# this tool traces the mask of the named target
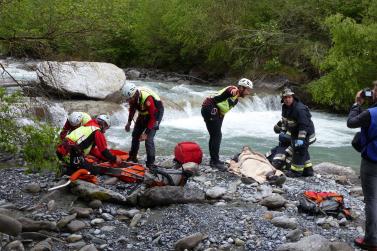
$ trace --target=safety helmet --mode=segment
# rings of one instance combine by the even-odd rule
[[[285,87],[282,93],[283,98],[284,97],[289,96],[291,96],[295,94],[290,88],[286,87],[286,89]]]
[[[109,116],[105,114],[100,114],[102,115],[99,115],[96,117],[97,121],[101,123],[101,122],[105,122],[106,124],[105,128],[106,126],[108,129],[111,125],[111,121]]]
[[[135,84],[131,82],[127,81],[126,81],[122,88],[122,93],[126,98],[127,100],[132,98],[135,94],[137,90],[137,88]]]
[[[73,112],[68,116],[68,120],[70,124],[70,125],[75,127],[80,125],[82,123],[83,115],[81,112]]]
[[[243,78],[238,81],[238,85],[241,86],[248,88],[253,89],[253,82],[250,80],[246,78]]]

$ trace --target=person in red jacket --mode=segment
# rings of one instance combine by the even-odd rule
[[[61,132],[60,131],[60,136],[61,140],[65,140],[64,139],[68,134],[74,130],[90,121],[92,119],[90,115],[84,112],[72,112],[68,117]]]
[[[103,160],[117,163],[121,163],[121,160],[119,156],[114,156],[109,150],[107,146],[107,142],[104,134],[110,126],[110,118],[106,115],[100,115],[95,119],[91,120],[83,126],[76,129],[66,136],[62,143],[58,146],[57,153],[58,157],[62,160],[64,156],[69,156],[69,166],[67,172],[69,174],[73,173],[79,168],[84,168],[91,171],[91,165],[85,161],[85,156],[89,154]]]
[[[125,131],[129,132],[132,120],[137,110],[139,115],[138,115],[132,134],[132,143],[128,161],[138,162],[137,155],[141,141],[145,141],[147,157],[146,165],[153,168],[155,160],[155,152],[154,137],[158,129],[163,116],[164,108],[160,97],[150,89],[143,87],[137,88],[132,82],[126,82],[122,89],[122,93],[126,98],[129,103],[129,112],[128,121],[125,127]]]

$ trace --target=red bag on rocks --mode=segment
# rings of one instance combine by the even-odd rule
[[[175,150],[174,152],[175,156],[175,160],[181,164],[183,164],[189,162],[194,162],[198,164],[202,162],[203,153],[200,147],[197,143],[193,142],[180,142],[175,146]]]

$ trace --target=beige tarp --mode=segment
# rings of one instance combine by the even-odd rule
[[[230,162],[229,171],[239,175],[248,177],[252,178],[259,183],[264,183],[267,179],[266,175],[273,173],[277,176],[284,175],[281,171],[274,168],[269,162],[264,155],[254,151],[252,151],[248,148],[246,146],[239,156],[238,162],[231,160]]]

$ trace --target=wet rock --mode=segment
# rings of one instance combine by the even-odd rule
[[[71,221],[67,226],[67,228],[70,232],[74,233],[81,230],[82,229],[86,228],[88,226],[82,221],[75,220]]]
[[[306,250],[315,251],[333,251],[354,250],[352,249],[348,249],[348,244],[337,244],[333,245],[333,243],[328,240],[320,235],[316,234],[306,237],[305,237],[298,242],[294,243],[289,243],[281,245],[277,250],[280,251],[308,251]],[[344,249],[337,249],[339,248],[346,248]]]
[[[75,234],[71,234],[71,235],[67,237],[67,241],[70,243],[72,243],[80,241],[83,237],[82,235]]]
[[[302,234],[302,231],[300,229],[296,229],[294,230],[293,230],[289,232],[288,233],[286,236],[287,240],[292,241],[290,242],[295,242],[299,240]]]
[[[356,175],[355,171],[350,167],[347,167],[334,164],[333,163],[323,162],[313,167],[315,173],[316,173],[324,175],[330,175],[347,176],[347,177]]]
[[[38,232],[22,232],[20,235],[21,238],[25,240],[26,239],[30,239],[36,241],[41,241],[46,239],[50,237],[49,236],[45,234]]]
[[[91,208],[89,208],[75,207],[70,210],[71,215],[72,214],[77,214],[77,217],[80,218],[87,218],[93,213],[93,209]]]
[[[242,183],[247,184],[252,184],[257,182],[253,179],[249,177],[242,177],[241,179]]]
[[[104,232],[110,232],[114,230],[116,228],[113,226],[103,226],[100,230]]]
[[[39,184],[37,183],[28,183],[30,184],[26,184],[23,189],[25,192],[32,193],[39,193],[41,190],[41,188]]]
[[[89,203],[89,207],[93,209],[97,209],[102,207],[103,206],[102,201],[98,200],[93,200]]]
[[[132,80],[137,79],[139,78],[141,74],[138,70],[133,69],[128,71],[127,70],[126,74],[128,78]]]
[[[50,200],[47,204],[47,210],[49,211],[53,211],[55,209],[56,205],[55,200]]]
[[[4,251],[23,251],[25,250],[24,246],[22,242],[18,240],[14,240],[16,241],[13,241],[9,243],[4,247]]]
[[[245,244],[246,243],[242,240],[238,238],[236,238],[234,243],[235,243],[236,246],[244,246]]]
[[[342,242],[332,242],[331,244],[330,242],[330,247],[331,251],[353,251],[356,250],[349,245],[349,244]]]
[[[93,219],[90,223],[92,225],[97,225],[101,224],[105,222],[105,220],[101,218],[95,218],[97,219]]]
[[[142,214],[138,213],[132,218],[130,225],[130,227],[135,227],[138,223],[140,220],[142,216]]]
[[[119,179],[116,177],[112,177],[107,179],[102,183],[105,185],[115,185],[118,181]]]
[[[133,209],[129,210],[119,209],[117,212],[118,215],[124,215],[131,218],[135,216],[136,214],[140,213],[140,210],[138,209]]]
[[[78,250],[84,247],[85,245],[86,247],[86,243],[83,241],[79,241],[74,243],[70,243],[67,245],[70,249],[74,250]]]
[[[207,238],[201,233],[196,233],[189,236],[183,238],[177,241],[174,245],[174,247],[175,251],[182,251],[186,249],[190,249],[189,250],[194,248],[205,238]]]
[[[114,218],[111,214],[107,213],[103,213],[102,215],[103,219],[105,219],[107,221],[112,221]]]
[[[284,205],[286,201],[281,195],[277,194],[272,194],[272,195],[265,198],[259,203],[264,206],[265,206],[269,209],[276,209],[284,206]]]
[[[13,236],[17,236],[22,230],[22,223],[17,220],[6,215],[0,214],[0,232],[3,233]]]
[[[31,250],[32,251],[51,251],[52,249],[52,242],[51,238],[49,238],[36,244]]]
[[[22,231],[27,232],[33,232],[41,230],[47,230],[56,231],[57,229],[57,224],[56,222],[44,221],[34,221],[34,220],[22,217],[17,220],[22,223]]]
[[[352,187],[349,192],[350,195],[355,196],[363,196],[363,194],[362,187],[358,186],[354,186],[356,187]]]
[[[206,191],[206,196],[212,199],[216,199],[220,198],[225,194],[227,190],[226,188],[217,186],[218,187],[215,187],[211,188]]]
[[[279,216],[281,217],[276,217],[271,220],[271,223],[276,226],[278,227],[292,229],[296,229],[297,227],[297,223],[296,219],[292,218],[288,218],[287,216]]]
[[[204,192],[196,188],[192,188],[173,186],[166,186],[164,187],[154,187],[147,190],[143,194],[138,197],[138,204],[143,207],[166,206],[166,205],[175,204],[196,203],[205,202],[205,196]]]
[[[77,213],[74,213],[74,214],[67,216],[58,221],[57,226],[60,229],[62,229],[69,223],[73,220],[76,219],[77,215]]]
[[[97,251],[98,249],[92,244],[88,245],[87,245],[81,248],[79,251]]]
[[[108,189],[104,188],[92,183],[80,180],[78,180],[73,184],[73,188],[71,189],[72,193],[76,194],[77,195],[81,198],[85,200],[95,200],[97,199],[103,201],[108,201],[123,204],[127,203],[127,199],[121,194]]]

